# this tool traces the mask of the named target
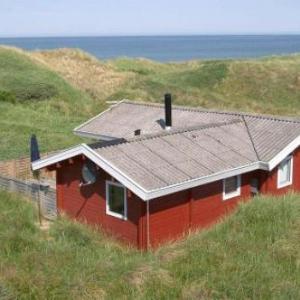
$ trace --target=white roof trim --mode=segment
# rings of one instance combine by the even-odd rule
[[[226,170],[202,177],[193,179],[183,182],[178,183],[154,190],[146,190],[136,182],[129,177],[115,166],[100,155],[86,144],[82,144],[78,146],[49,157],[42,159],[32,163],[32,169],[37,170],[59,162],[78,155],[83,154],[125,186],[138,196],[145,201],[191,188],[202,185],[229,177],[238,175],[260,169],[270,171],[282,161],[286,157],[300,145],[300,136],[299,136],[269,162],[264,162],[260,161],[251,163],[240,167]]]
[[[295,139],[289,144],[272,159],[269,162],[269,170],[271,171],[292,152],[297,148],[299,147],[300,143],[300,136],[299,136]]]
[[[241,167],[235,168],[220,172],[210,175],[194,179],[184,182],[172,185],[159,189],[149,191],[149,197],[143,200],[148,200],[166,195],[195,187],[230,177],[238,175],[259,169],[268,170],[268,164],[261,162],[256,162]]]
[[[36,161],[31,164],[32,169],[33,171],[41,169],[51,165],[59,162],[73,157],[78,155],[82,154],[82,146],[80,145],[77,146],[72,148],[47,157]]]
[[[144,199],[147,191],[121,171],[119,170],[110,163],[103,158],[96,152],[87,145],[85,143],[80,145],[73,148],[37,161],[32,163],[32,170],[38,170],[57,163],[64,160],[71,158],[78,155],[84,155],[120,182],[141,198]]]
[[[144,199],[147,192],[146,190],[133,180],[120,170],[114,166],[109,162],[105,159],[101,157],[98,153],[85,144],[82,145],[83,149],[83,154],[85,155],[104,170],[129,189],[141,198]]]
[[[262,165],[261,163],[253,163],[239,168],[228,170],[222,172],[176,184],[160,189],[150,191],[145,189],[112,164],[102,157],[95,151],[85,144],[81,144],[81,145],[49,157],[37,161],[32,163],[32,169],[37,170],[70,158],[83,154],[125,186],[142,199],[146,201],[155,198],[193,187],[211,182],[228,177],[244,173],[260,168],[266,168],[266,165]]]

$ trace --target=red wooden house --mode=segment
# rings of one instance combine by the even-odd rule
[[[175,106],[172,108],[170,97],[166,96],[165,105],[137,103],[122,100],[104,112],[75,129],[76,134],[100,140],[90,144],[82,144],[49,157],[36,161],[32,165],[33,170],[44,168],[57,171],[57,208],[76,219],[99,225],[116,236],[142,249],[154,247],[167,240],[177,238],[191,229],[203,227],[215,222],[222,216],[236,206],[238,202],[258,193],[284,194],[288,189],[300,190],[299,174],[300,170],[300,123],[297,119],[262,115],[208,110]]]

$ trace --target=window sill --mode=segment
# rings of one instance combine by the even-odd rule
[[[226,194],[228,195],[223,194],[223,201],[224,201],[237,197],[238,197],[242,194],[239,192],[234,192],[236,193]]]
[[[110,216],[112,216],[119,219],[126,221],[127,219],[127,217],[123,215],[109,211],[106,211],[106,214]]]
[[[286,187],[292,185],[292,181],[287,182],[283,183],[277,185],[277,187],[278,189]]]

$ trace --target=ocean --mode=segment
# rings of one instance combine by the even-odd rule
[[[101,37],[52,37],[30,38],[0,38],[0,44],[9,45],[18,47],[29,50],[36,50],[62,48],[79,48],[92,54],[100,59],[105,60],[120,57],[141,57],[164,62],[175,61],[183,61],[197,59],[217,59],[240,58],[253,58],[274,55],[282,55],[300,52],[300,35],[200,35],[198,36],[153,36]]]

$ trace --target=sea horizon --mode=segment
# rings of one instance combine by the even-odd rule
[[[78,48],[91,54],[102,60],[112,59],[121,57],[138,58],[144,58],[162,62],[181,61],[200,59],[231,59],[256,58],[270,56],[286,55],[300,53],[300,33],[281,33],[249,34],[206,34],[142,35],[99,35],[73,36],[5,37],[0,37],[0,45],[15,46],[27,50],[50,50],[62,48]]]
[[[189,36],[269,36],[286,36],[293,35],[295,36],[300,35],[300,32],[276,32],[270,33],[266,32],[266,33],[261,32],[255,33],[256,32],[250,33],[252,32],[246,33],[230,33],[226,32],[227,33],[180,33],[172,34],[174,33],[166,34],[163,33],[159,34],[103,34],[86,34],[64,35],[51,35],[53,34],[45,35],[41,35],[11,36],[0,36],[0,39],[11,38],[18,38],[16,39],[23,38],[71,38],[75,37],[79,38],[92,37],[101,37],[99,38],[106,37],[171,37],[182,36],[180,37]]]

